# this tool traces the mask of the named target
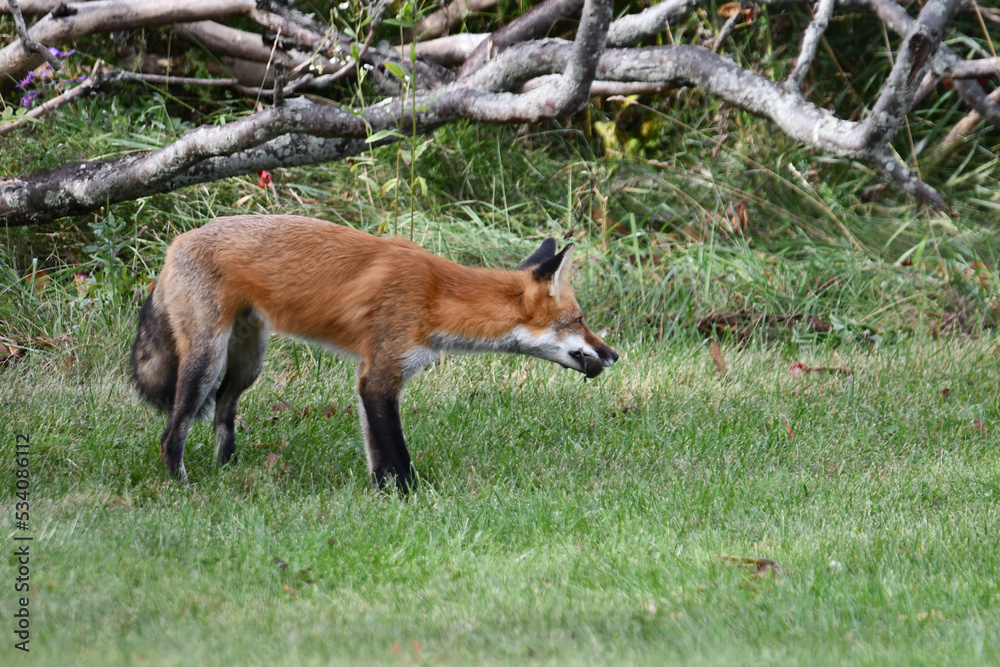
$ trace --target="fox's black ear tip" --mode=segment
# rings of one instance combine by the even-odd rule
[[[540,245],[538,249],[533,255],[543,261],[546,259],[550,258],[556,254],[558,250],[558,245],[557,240],[553,237],[547,237]]]
[[[543,281],[551,280],[562,271],[564,265],[568,264],[568,260],[571,255],[574,246],[571,242],[561,250],[534,267],[533,271],[533,275],[536,280]]]
[[[519,269],[525,269],[534,267],[541,264],[555,255],[557,250],[557,240],[553,237],[549,237],[544,240],[536,251],[519,266]]]

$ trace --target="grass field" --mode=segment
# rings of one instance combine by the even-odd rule
[[[210,428],[198,425],[188,443],[189,489],[165,481],[156,441],[163,422],[128,388],[113,334],[88,371],[58,368],[63,356],[35,354],[4,374],[2,439],[8,460],[15,432],[31,435],[32,664],[136,664],[521,663],[618,663],[683,662],[705,664],[843,663],[990,664],[1000,660],[1000,561],[995,538],[1000,530],[1000,477],[997,339],[915,339],[876,349],[853,346],[796,352],[775,344],[722,345],[730,373],[721,379],[705,345],[693,339],[619,341],[622,360],[595,382],[535,360],[486,356],[451,358],[414,380],[404,402],[404,422],[423,487],[410,501],[371,492],[352,403],[352,367],[290,341],[273,345],[262,378],[244,398],[238,467],[221,471],[212,464]],[[851,369],[851,374],[789,372],[795,362]],[[3,503],[11,506],[14,481],[10,460],[4,462]],[[734,559],[773,558],[778,572]],[[15,532],[5,507],[5,539]],[[7,621],[13,593],[2,596]]]
[[[655,211],[628,234],[607,234],[558,157],[536,149],[532,168],[546,170],[546,179],[521,179],[516,149],[495,148],[502,168],[471,186],[485,195],[476,201],[446,190],[447,173],[409,218],[406,201],[366,196],[357,172],[342,166],[278,173],[283,203],[277,207],[249,177],[193,189],[47,228],[7,231],[2,241],[1,334],[22,347],[17,358],[0,365],[0,533],[6,541],[0,614],[7,622],[0,662],[14,658],[15,559],[15,435],[30,434],[31,664],[356,664],[381,663],[994,664],[1000,660],[1000,449],[998,295],[996,222],[973,205],[962,219],[928,218],[902,206],[860,207],[843,198],[834,220],[818,218],[779,192],[750,205],[756,220],[741,238],[717,230],[712,213],[733,200],[710,190],[694,203],[671,199],[680,186],[649,189],[624,202]],[[354,368],[302,343],[274,342],[261,379],[245,396],[237,429],[241,462],[233,469],[215,469],[208,425],[197,425],[187,445],[188,489],[166,481],[157,450],[164,418],[139,401],[129,386],[126,360],[139,304],[171,237],[218,214],[268,210],[311,214],[386,234],[395,226],[431,250],[470,264],[512,267],[549,233],[579,242],[576,286],[589,319],[623,357],[595,382],[537,360],[488,356],[451,358],[414,379],[403,402],[403,420],[422,486],[410,501],[375,493],[369,486],[354,402]],[[759,326],[745,338],[719,337],[729,374],[720,378],[697,318],[746,308],[774,316],[803,315],[799,324]],[[478,131],[441,137],[441,169],[451,148]],[[375,158],[370,174],[388,179],[391,160]],[[809,316],[832,324],[825,333],[805,326]],[[796,364],[852,370],[794,372]],[[650,221],[660,214],[684,218],[662,227]],[[776,569],[744,559],[771,559]],[[597,174],[605,161],[580,168]],[[684,184],[688,171],[668,174]]]
[[[637,103],[596,102],[576,118],[535,127],[492,128],[461,123],[439,129],[420,158],[405,165],[402,143],[341,164],[273,172],[275,192],[261,188],[255,175],[206,184],[45,226],[0,231],[0,544],[0,665],[306,664],[911,664],[1000,665],[1000,233],[1000,138],[983,126],[945,157],[927,155],[962,113],[945,90],[917,110],[893,147],[954,206],[950,215],[928,213],[866,167],[799,147],[764,122],[688,88]],[[574,284],[592,327],[623,355],[617,365],[592,382],[542,361],[489,355],[449,358],[414,379],[403,399],[403,424],[421,481],[410,500],[374,492],[369,483],[355,407],[353,366],[302,343],[274,340],[259,381],[243,398],[237,425],[239,465],[216,469],[209,425],[197,424],[187,444],[188,488],[166,481],[157,443],[166,419],[139,400],[129,385],[127,359],[138,309],[171,238],[216,216],[250,212],[307,214],[378,233],[407,235],[433,252],[473,266],[513,267],[549,235],[577,243]],[[0,176],[50,168],[69,160],[120,156],[165,145],[191,127],[249,113],[254,105],[223,93],[126,87],[67,106],[23,132],[0,139]],[[882,26],[847,16],[825,33],[831,44],[866,43],[840,64],[818,61],[808,95],[846,117],[881,84]],[[780,69],[790,65],[796,49],[772,48],[770,24],[759,21],[734,37],[734,54]],[[30,655],[14,650],[18,535],[30,541]],[[16,436],[30,435],[30,520],[23,531],[16,519]],[[727,334],[707,331],[702,317],[743,312],[757,324]],[[88,72],[106,44],[80,42],[69,75]],[[993,45],[966,11],[966,30],[985,48]],[[710,354],[711,339],[719,343],[729,373],[722,374]]]

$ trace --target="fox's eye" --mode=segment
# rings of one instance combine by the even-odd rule
[[[575,322],[582,325],[583,323],[583,316],[576,318]]]

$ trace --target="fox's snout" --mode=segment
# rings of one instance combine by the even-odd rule
[[[618,360],[619,356],[616,351],[607,345],[602,346],[595,346],[593,351],[596,355],[584,350],[583,348],[569,353],[572,358],[580,365],[580,370],[589,380],[601,374],[605,367],[610,367]]]

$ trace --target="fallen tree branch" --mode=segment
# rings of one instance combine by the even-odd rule
[[[995,78],[1000,77],[1000,57],[994,57],[975,60],[959,60],[956,62],[952,62],[942,70],[941,74],[942,78],[961,79],[970,79]]]
[[[545,0],[484,40],[469,57],[460,69],[457,78],[461,79],[480,69],[487,61],[495,57],[514,44],[544,37],[558,19],[576,14],[584,4],[584,0]]]
[[[89,212],[107,203],[121,201],[216,177],[237,170],[259,171],[261,163],[273,163],[276,157],[289,158],[292,144],[310,144],[309,159],[332,154],[342,157],[367,147],[364,137],[383,128],[426,131],[462,117],[503,122],[522,122],[525,117],[552,118],[578,109],[586,100],[602,50],[611,11],[611,0],[587,0],[577,42],[566,49],[565,70],[559,82],[519,96],[461,87],[405,98],[358,110],[298,98],[222,126],[201,126],[158,151],[109,161],[91,161],[36,174],[28,178],[0,178],[0,215],[8,225],[42,223],[59,216]],[[500,99],[514,104],[498,105]]]
[[[453,0],[418,22],[407,35],[409,41],[417,40],[421,41],[436,38],[447,34],[464,21],[470,13],[479,12],[496,7],[498,0]]]
[[[800,89],[815,57],[821,38],[829,24],[835,4],[835,0],[818,0],[814,17],[804,35],[799,56],[793,69],[788,78],[788,85]]]
[[[65,0],[18,0],[18,4],[23,15],[43,15],[52,11],[61,4],[64,4]],[[12,13],[10,0],[0,0],[0,14],[10,14]],[[85,2],[89,0],[78,0],[78,2]]]
[[[489,34],[475,34],[463,33],[439,38],[427,41],[417,42],[415,46],[417,57],[436,63],[442,66],[453,66],[460,65],[466,61],[470,55],[482,41],[489,37]],[[411,43],[396,47],[401,59],[409,56]]]
[[[859,7],[876,14],[879,18],[883,20],[888,28],[899,35],[905,36],[911,34],[916,28],[917,21],[910,16],[899,4],[892,0],[839,0],[845,7]],[[943,71],[965,62],[952,50],[946,44],[939,44],[934,54],[926,54],[934,56],[935,68]],[[985,92],[977,82],[971,81],[957,89],[964,102],[968,104],[976,99],[981,99],[978,94],[985,96]],[[949,14],[949,20],[954,11],[953,7]],[[962,1],[958,0],[957,5],[961,7]],[[944,22],[941,27],[948,24]]]
[[[935,148],[931,156],[932,162],[938,162],[959,145],[985,120],[981,114],[974,110],[968,113],[964,118],[954,125]],[[1000,87],[989,93],[989,98],[995,105],[1000,104]]]
[[[48,48],[41,44],[30,36],[26,24],[19,8],[17,0],[8,0],[9,9],[13,17],[24,55],[28,56],[35,54],[41,55],[50,66],[55,70],[61,69],[61,64],[56,56],[49,51]]]
[[[614,21],[609,29],[608,38],[608,47],[614,47],[619,48],[630,47],[652,38],[664,31],[670,22],[678,21],[699,6],[704,4],[704,0],[665,0],[636,14],[626,15]]]
[[[417,43],[418,61],[410,61],[408,47],[371,46],[379,16],[374,16],[358,56],[385,90],[396,90],[395,96],[360,109],[294,98],[226,125],[198,128],[161,150],[114,160],[88,163],[0,181],[0,216],[10,224],[25,224],[93,210],[107,203],[168,191],[170,187],[282,166],[277,157],[290,159],[286,166],[342,157],[367,149],[366,137],[383,129],[422,133],[463,118],[486,123],[536,122],[573,113],[584,106],[591,95],[622,95],[661,91],[674,86],[696,86],[732,104],[770,120],[793,139],[832,155],[873,164],[905,191],[939,209],[947,208],[941,195],[917,177],[890,148],[920,85],[943,71],[960,71],[964,62],[939,41],[962,0],[928,0],[916,19],[891,0],[836,0],[836,6],[858,8],[879,15],[890,29],[904,37],[892,68],[870,112],[860,121],[843,120],[803,98],[800,88],[834,6],[834,0],[820,0],[789,80],[774,81],[700,46],[680,45],[604,49],[617,25],[617,41],[629,41],[702,4],[707,0],[670,0],[611,22],[611,0],[548,0],[491,35]],[[271,12],[248,0],[204,0],[212,12],[175,8],[175,0],[159,0],[183,26],[175,30],[214,35],[211,50],[224,58],[245,57],[233,64],[256,69],[239,79],[256,83],[249,88],[238,81],[121,72],[118,81],[140,80],[162,84],[227,85],[259,97],[269,95],[280,101],[304,85],[323,85],[359,67],[352,57],[330,62],[324,54],[358,48],[349,37],[327,30],[292,12]],[[31,30],[56,31],[45,23],[78,21],[84,7],[102,7],[105,15],[84,17],[89,25],[109,29],[108,11],[128,12],[134,25],[162,25],[163,16],[154,19],[148,1],[96,0],[72,5],[77,15],[42,18]],[[279,34],[266,33],[270,49],[258,35],[217,24],[220,8],[276,28]],[[422,48],[446,58],[449,52],[460,48],[467,58],[459,76],[420,58]],[[582,9],[576,40],[540,39],[556,22]],[[995,105],[974,79],[955,80],[963,99],[988,111]],[[288,83],[278,91],[269,86],[268,62],[285,64]],[[398,64],[411,81],[392,87],[396,69],[388,63]],[[327,75],[312,77],[307,70],[315,61]],[[285,27],[297,35],[281,48]],[[59,34],[75,34],[77,27],[63,25]],[[763,0],[774,5],[803,0]]]
[[[261,35],[223,25],[213,21],[197,21],[199,22],[183,23],[174,26],[173,31],[187,41],[203,48],[217,56],[227,56],[257,62],[266,63],[272,61],[272,49],[263,43]],[[289,65],[296,65],[309,59],[303,56],[296,58],[285,52],[279,50],[274,52],[274,58]]]
[[[256,9],[255,0],[213,0],[196,3],[189,3],[178,0],[136,0],[126,3],[115,0],[95,0],[91,2],[66,4],[66,11],[58,17],[49,14],[37,22],[29,31],[31,38],[40,43],[52,45],[59,44],[87,35],[115,30],[167,25],[211,19],[228,18],[248,14]],[[0,49],[0,82],[19,79],[30,69],[36,68],[41,61],[39,56],[25,54],[18,44],[12,44]]]

